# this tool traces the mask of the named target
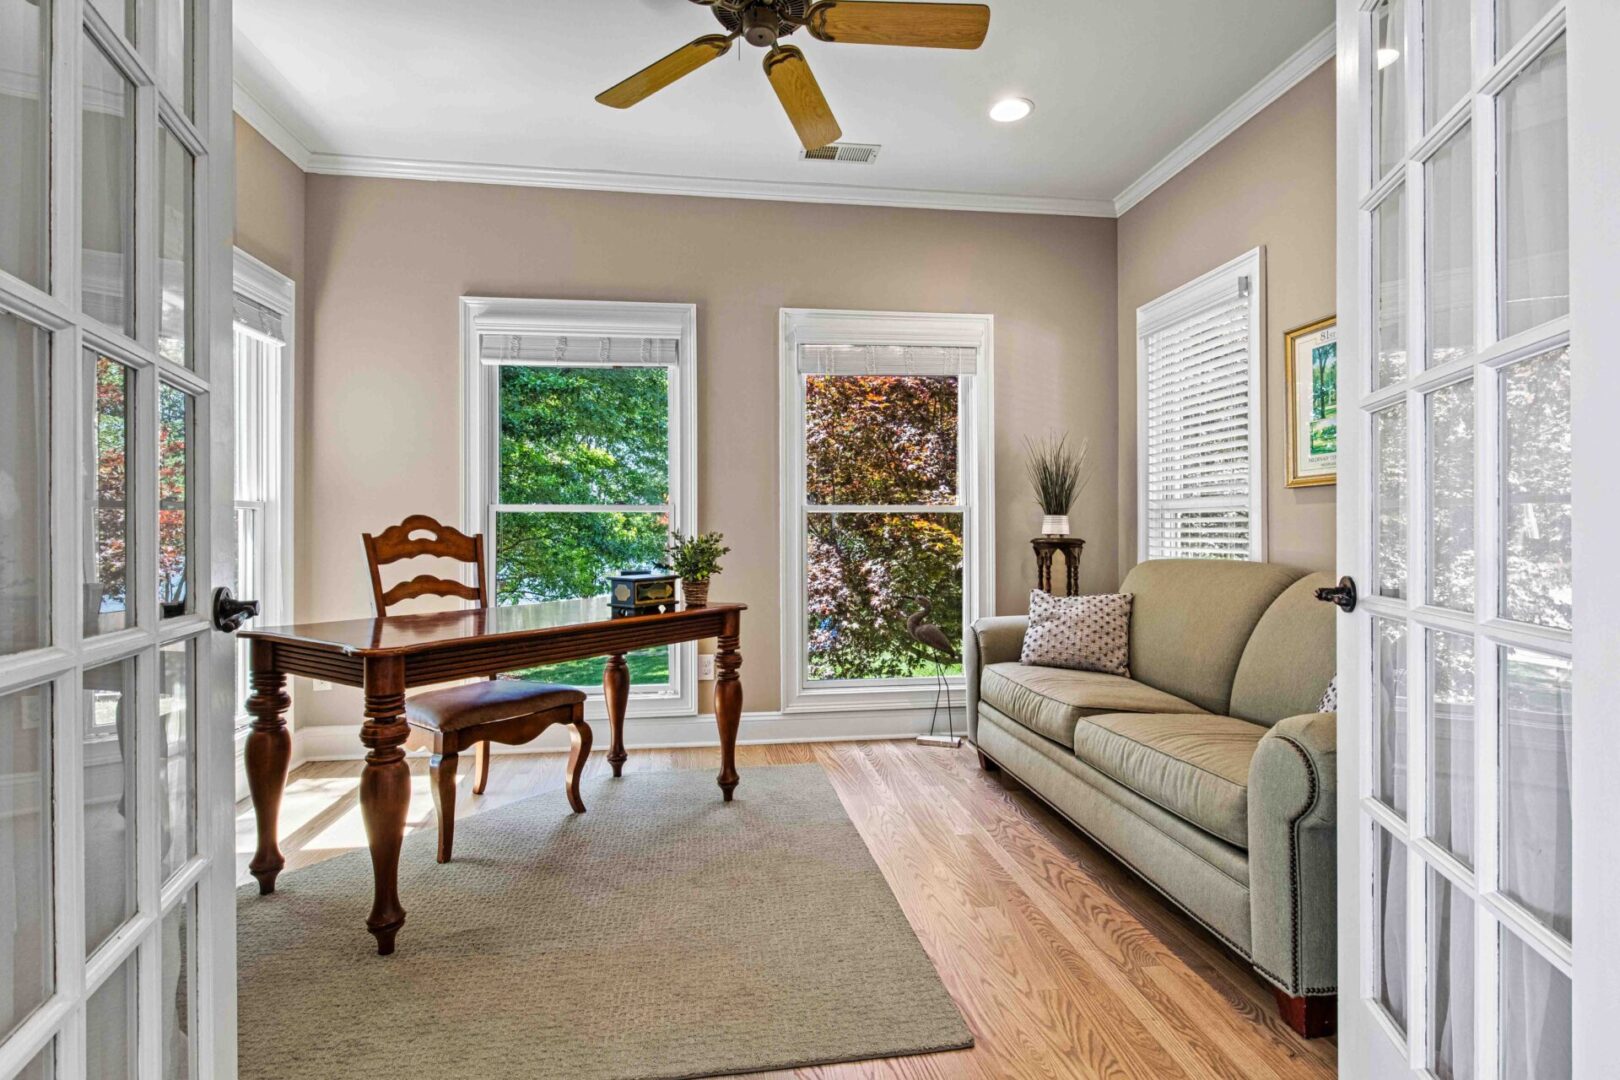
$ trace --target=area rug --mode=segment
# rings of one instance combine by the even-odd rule
[[[408,914],[395,956],[379,958],[363,925],[372,897],[369,855],[358,851],[280,876],[276,894],[260,897],[252,885],[238,891],[240,1075],[244,1080],[296,1077],[347,1080],[562,1078],[569,1080],[699,1077],[964,1048],[973,1038],[822,770],[815,765],[749,768],[729,805],[706,769],[638,774],[586,782],[586,815],[570,814],[561,790],[457,821],[454,863],[438,865],[433,826],[405,839],[399,889]]]

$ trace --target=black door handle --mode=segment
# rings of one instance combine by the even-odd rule
[[[1351,612],[1355,609],[1357,602],[1357,590],[1354,582],[1349,576],[1342,577],[1336,587],[1320,588],[1315,591],[1315,596],[1318,600],[1335,604],[1346,612]]]
[[[229,588],[222,586],[214,590],[212,619],[214,627],[222,632],[233,633],[240,629],[245,622],[259,615],[260,607],[258,600],[237,600]]]

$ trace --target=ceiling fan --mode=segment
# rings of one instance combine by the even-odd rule
[[[976,49],[984,42],[991,13],[985,4],[901,2],[889,0],[691,0],[710,8],[727,33],[700,37],[596,96],[598,102],[618,109],[628,108],[728,52],[737,37],[765,50],[764,71],[806,149],[813,151],[837,140],[843,134],[801,50],[779,40],[803,27],[815,39],[828,42],[963,49]]]

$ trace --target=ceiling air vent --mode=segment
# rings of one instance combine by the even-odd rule
[[[875,162],[881,147],[875,144],[833,143],[818,149],[801,151],[801,159],[809,161],[823,161],[854,164],[869,164]]]

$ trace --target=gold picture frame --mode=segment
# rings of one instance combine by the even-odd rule
[[[1288,448],[1286,486],[1292,488],[1332,485],[1337,483],[1337,353],[1336,316],[1331,316],[1288,331],[1285,335],[1285,383]],[[1302,352],[1309,376],[1302,388],[1299,383]],[[1308,418],[1302,426],[1301,415]]]

